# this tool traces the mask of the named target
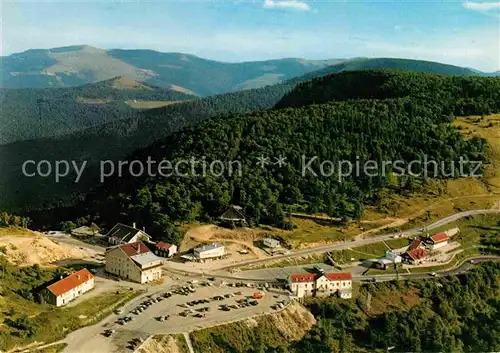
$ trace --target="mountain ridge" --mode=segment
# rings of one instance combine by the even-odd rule
[[[396,68],[424,72],[464,75],[499,76],[500,72],[488,73],[477,70],[432,61],[392,58],[356,58],[312,60],[301,58],[285,58],[265,60],[236,62],[227,62],[204,58],[192,54],[176,52],[162,52],[150,49],[103,49],[85,45],[70,46],[46,49],[30,49],[23,52],[1,57],[1,88],[28,88],[71,87],[101,81],[119,76],[165,88],[169,88],[200,96],[205,96],[233,92],[238,90],[257,88],[290,80],[323,69],[328,74],[347,70]]]

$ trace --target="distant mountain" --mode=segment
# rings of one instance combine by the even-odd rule
[[[277,83],[342,61],[338,59],[326,60],[308,60],[292,58],[252,62],[228,63],[204,59],[193,55],[178,53],[163,53],[151,50],[106,50],[83,45],[50,49],[46,50],[40,49],[30,50],[1,58],[1,86],[5,88],[27,88],[70,87],[100,81],[120,76],[187,93],[205,96],[264,86]]]
[[[57,136],[135,116],[137,112],[137,108],[164,105],[176,102],[198,99],[198,97],[169,89],[156,87],[122,77],[118,77],[97,83],[68,88],[54,88],[0,89],[0,101],[2,105],[0,112],[0,144],[23,140]]]
[[[385,69],[409,71],[447,75],[470,76],[498,76],[500,72],[492,73],[486,73],[478,70],[451,65],[435,62],[419,60],[392,58],[357,58],[359,59],[348,60],[329,66],[290,80],[289,82],[294,83],[303,82],[309,79],[335,73],[346,71]]]

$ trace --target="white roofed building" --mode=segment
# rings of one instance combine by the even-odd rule
[[[219,243],[212,243],[214,244],[206,245],[194,249],[194,256],[199,260],[201,260],[213,258],[218,258],[223,256],[226,254],[224,245]]]

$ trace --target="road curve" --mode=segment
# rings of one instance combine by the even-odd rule
[[[451,215],[424,227],[415,228],[407,231],[392,233],[370,238],[346,242],[337,243],[313,248],[296,251],[288,254],[275,256],[233,264],[219,269],[220,270],[227,270],[233,268],[259,264],[265,262],[298,257],[312,254],[316,254],[328,252],[335,250],[340,250],[374,243],[389,239],[398,234],[402,234],[402,236],[410,236],[419,234],[426,230],[431,230],[455,221],[461,218],[474,215],[491,214],[500,214],[500,209],[482,209],[480,210],[473,210],[465,211]]]

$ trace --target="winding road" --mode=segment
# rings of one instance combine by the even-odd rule
[[[427,226],[400,232],[386,234],[379,236],[364,239],[338,243],[307,249],[297,251],[283,255],[280,255],[233,264],[226,267],[220,268],[220,270],[228,270],[234,268],[260,264],[266,262],[292,258],[315,254],[325,253],[336,250],[341,250],[364,245],[375,243],[393,238],[396,235],[401,235],[404,237],[420,234],[424,231],[435,229],[447,224],[468,216],[487,214],[500,214],[500,209],[483,209],[479,210],[471,210],[458,213],[449,216],[435,222]]]

